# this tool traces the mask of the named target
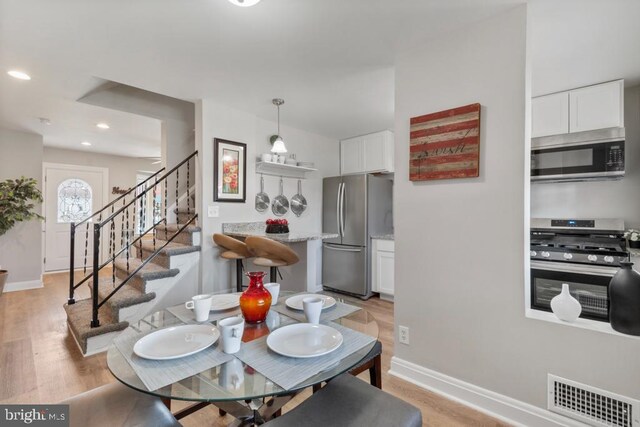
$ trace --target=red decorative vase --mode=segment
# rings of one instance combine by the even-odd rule
[[[260,323],[265,320],[271,305],[272,297],[268,290],[263,287],[263,277],[267,274],[263,272],[248,272],[247,275],[250,279],[249,288],[244,291],[240,297],[240,307],[244,318],[247,323]]]

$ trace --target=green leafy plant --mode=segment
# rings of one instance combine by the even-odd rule
[[[37,181],[32,178],[22,177],[14,180],[10,179],[0,182],[0,237],[8,231],[18,222],[27,221],[33,219],[45,219],[40,215],[33,211],[35,204],[43,201],[42,195],[41,191],[37,188]]]

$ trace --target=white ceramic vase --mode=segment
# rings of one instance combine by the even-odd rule
[[[571,296],[568,284],[564,283],[562,286],[562,292],[551,300],[551,308],[554,314],[561,320],[569,322],[573,322],[578,319],[582,310],[581,304],[573,297]]]

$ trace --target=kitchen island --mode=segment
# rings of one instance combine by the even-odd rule
[[[251,236],[265,237],[288,245],[296,252],[300,259],[298,263],[291,266],[278,268],[283,277],[277,279],[281,285],[282,290],[302,292],[317,292],[322,290],[322,240],[338,237],[337,234],[298,231],[283,234],[265,233],[266,226],[264,222],[243,222],[239,223],[222,223],[222,230],[223,234],[239,238],[245,238]],[[256,266],[249,261],[249,265],[244,268],[246,269],[267,271],[262,267]]]

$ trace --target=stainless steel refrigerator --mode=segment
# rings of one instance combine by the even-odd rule
[[[324,178],[323,183],[323,232],[337,234],[337,238],[323,240],[322,280],[324,288],[353,295],[365,299],[371,297],[371,275],[370,270],[371,260],[371,235],[393,234],[392,198],[392,181],[386,178],[372,175],[353,175],[349,176]]]

